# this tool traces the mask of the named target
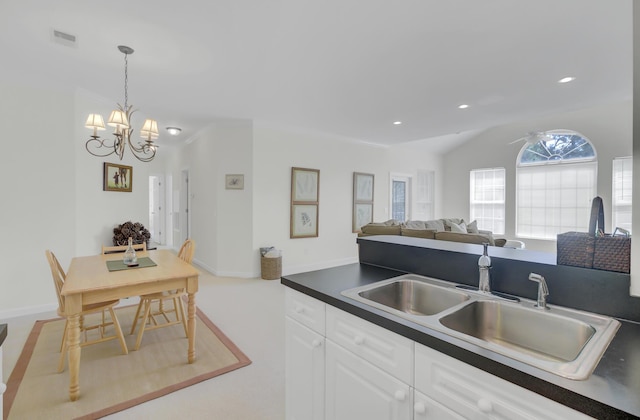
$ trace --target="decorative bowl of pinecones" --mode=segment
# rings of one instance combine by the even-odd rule
[[[134,244],[140,244],[146,242],[148,247],[151,234],[141,223],[128,221],[119,225],[113,229],[114,236],[113,237],[113,245],[117,246],[126,245],[128,244],[128,238],[131,237]]]

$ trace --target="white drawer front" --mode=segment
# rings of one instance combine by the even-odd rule
[[[320,301],[302,293],[296,291],[290,288],[286,288],[286,293],[285,297],[286,315],[324,336],[325,334],[325,303]]]
[[[327,338],[349,350],[407,384],[413,384],[413,374],[414,342],[397,334],[331,306],[327,304]]]
[[[416,390],[414,390],[414,420],[465,420],[463,417]]]
[[[416,359],[415,389],[467,418],[482,419],[503,419],[507,420],[528,419],[589,419],[586,415],[480,370],[420,344],[415,344]]]

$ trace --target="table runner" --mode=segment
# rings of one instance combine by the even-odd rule
[[[142,257],[137,259],[138,265],[133,267],[130,267],[124,264],[123,260],[116,260],[106,261],[107,267],[109,271],[117,271],[129,269],[133,269],[149,267],[158,265],[152,260],[148,257]]]

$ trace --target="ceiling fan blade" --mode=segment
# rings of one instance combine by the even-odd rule
[[[540,141],[545,140],[547,136],[546,132],[538,131],[530,131],[532,132],[528,132],[525,136],[513,141],[507,144],[513,144],[521,141],[525,141],[528,145],[532,145],[535,144]]]

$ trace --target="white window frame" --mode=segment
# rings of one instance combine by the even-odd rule
[[[524,144],[516,160],[516,237],[543,240],[557,240],[557,234],[570,231],[587,231],[590,217],[591,203],[597,192],[597,153],[594,146],[585,136],[571,130],[555,130],[546,132],[550,134],[573,134],[578,135],[588,142],[594,153],[594,157],[563,160],[550,160],[537,163],[521,163],[521,157],[530,144]]]
[[[631,156],[626,157],[614,158],[612,168],[612,229],[619,227],[627,230],[632,233],[632,195],[633,173],[633,161]]]
[[[394,219],[394,203],[393,190],[394,182],[405,182],[405,200],[404,204],[405,208],[405,220],[398,220],[401,222],[411,220],[411,197],[412,175],[391,173],[390,175],[389,194],[389,200],[390,218]]]
[[[435,205],[435,171],[425,170],[419,170],[417,174],[416,184],[415,215],[415,220],[433,220],[435,211],[434,209]]]
[[[470,221],[476,220],[478,229],[491,231],[495,234],[505,234],[505,205],[506,183],[506,170],[503,168],[490,168],[474,169],[470,171]]]

